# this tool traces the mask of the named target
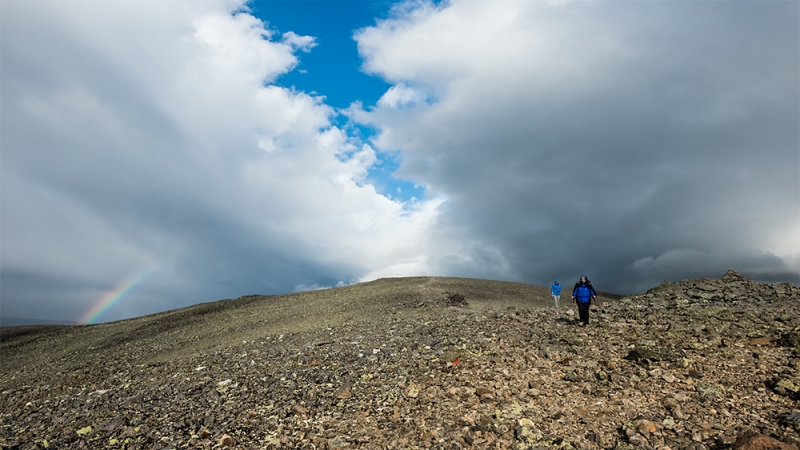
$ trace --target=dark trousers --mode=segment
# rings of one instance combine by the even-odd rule
[[[589,325],[589,313],[591,301],[584,302],[577,301],[578,310],[579,314],[579,321]]]

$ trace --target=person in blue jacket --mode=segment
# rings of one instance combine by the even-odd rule
[[[596,292],[592,286],[586,275],[581,275],[580,280],[575,284],[572,295],[573,302],[578,307],[580,326],[589,325],[589,311],[592,300],[596,301]]]
[[[551,288],[551,294],[555,302],[555,309],[559,309],[560,305],[559,304],[562,288],[558,279],[557,278]]]

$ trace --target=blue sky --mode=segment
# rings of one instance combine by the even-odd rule
[[[286,293],[392,277],[424,275],[483,278],[549,285],[558,277],[565,285],[585,272],[599,290],[620,293],[641,292],[665,280],[719,276],[731,267],[759,281],[798,283],[800,275],[800,5],[796,1],[643,2],[619,1],[305,1],[247,2],[231,0],[151,2],[30,0],[0,3],[0,304],[0,316],[56,321],[111,321],[241,295]]]
[[[274,84],[324,97],[325,103],[339,110],[348,109],[355,101],[365,105],[374,105],[392,85],[379,77],[365,73],[362,69],[362,61],[353,37],[356,30],[375,25],[376,21],[388,19],[392,6],[398,2],[358,0],[268,0],[248,3],[251,13],[265,22],[268,28],[281,32],[292,31],[298,34],[313,36],[316,44],[310,52],[298,54],[298,63],[296,67],[278,78]],[[377,163],[369,169],[370,181],[382,194],[405,201],[421,198],[424,194],[424,187],[411,181],[393,176],[403,159],[398,151],[386,150],[377,154]],[[371,127],[349,122],[345,114],[337,114],[334,120],[340,127],[349,127],[352,135],[366,141],[375,135],[375,130]]]
[[[293,31],[298,34],[314,36],[316,45],[311,52],[298,55],[299,63],[295,69],[283,75],[277,80],[277,84],[324,96],[327,104],[336,108],[348,108],[355,100],[367,105],[373,105],[391,85],[380,78],[364,73],[361,69],[362,62],[353,35],[356,30],[374,25],[377,18],[387,18],[392,2],[384,1],[330,0],[270,1],[254,1],[250,6],[253,15],[266,22],[268,27],[282,32]]]

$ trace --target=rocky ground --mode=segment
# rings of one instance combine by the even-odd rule
[[[800,445],[800,290],[796,285],[755,283],[730,270],[722,279],[698,279],[663,284],[638,297],[601,298],[588,327],[578,327],[570,308],[549,308],[545,289],[509,284],[498,303],[477,280],[413,278],[413,289],[402,291],[397,283],[386,297],[362,296],[365,320],[357,315],[283,331],[277,324],[219,332],[212,324],[233,316],[220,306],[195,307],[190,320],[167,315],[155,322],[130,321],[127,333],[150,329],[150,335],[137,340],[112,325],[3,331],[0,357],[5,361],[0,384],[0,442],[1,448],[238,449],[303,448],[442,448],[713,449],[790,449]],[[283,298],[249,297],[228,304],[262,310],[281,305]],[[256,309],[244,309],[238,323],[246,323]],[[342,295],[358,291],[333,290],[314,295]],[[70,340],[92,341],[91,347],[82,348]],[[204,328],[216,344],[203,341]],[[169,323],[184,331],[171,335]],[[106,329],[99,341],[88,338]]]

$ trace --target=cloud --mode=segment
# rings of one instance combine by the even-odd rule
[[[799,45],[798,4],[791,2],[482,2],[458,0],[436,4],[420,1],[398,3],[389,17],[355,34],[366,72],[393,84],[375,105],[353,105],[344,113],[326,105],[324,98],[272,84],[298,64],[297,53],[317,50],[315,37],[274,31],[250,14],[243,2],[226,0],[158,2],[30,2],[5,2],[0,20],[1,236],[2,315],[68,320],[79,317],[127,280],[154,267],[159,268],[101,319],[110,320],[252,293],[282,293],[369,280],[382,276],[445,275],[524,281],[543,285],[587,273],[601,291],[632,292],[686,276],[718,276],[731,267],[763,280],[797,282],[800,262]],[[397,178],[425,188],[425,198],[401,202],[380,194],[370,180],[376,167],[389,159],[399,162]],[[366,143],[358,132],[365,124],[379,133]],[[338,127],[343,113],[353,122]]]
[[[413,88],[402,84],[393,86],[379,99],[377,103],[379,107],[398,108],[412,106],[417,103],[425,100],[425,96]]]
[[[754,251],[746,251],[724,252],[720,251],[706,252],[690,249],[678,249],[669,251],[655,257],[647,256],[634,261],[629,267],[625,268],[635,279],[652,279],[656,277],[662,277],[666,280],[677,281],[688,278],[703,277],[719,277],[718,269],[727,265],[768,282],[777,281],[784,281],[797,275],[792,272],[792,267],[796,267],[796,261],[788,261],[773,254]]]
[[[397,175],[425,184],[429,191],[449,199],[439,227],[459,230],[459,241],[494,250],[474,258],[501,259],[505,278],[542,284],[588,273],[600,289],[622,292],[644,289],[664,279],[699,274],[720,276],[730,266],[762,279],[798,282],[800,245],[800,154],[798,92],[799,82],[797,4],[781,2],[550,2],[509,1],[498,4],[456,0],[438,5],[409,1],[390,18],[356,34],[364,70],[394,84],[376,106],[351,110],[351,117],[380,130],[373,143],[378,150],[401,150],[404,159]],[[423,86],[435,100],[404,109],[408,86]],[[472,260],[470,273],[482,272]]]
[[[245,10],[243,3],[227,1],[179,2],[30,2],[4,3],[2,19],[2,294],[4,315],[61,319],[76,319],[124,281],[153,266],[159,269],[101,319],[109,320],[246,294],[291,292],[296,286],[331,286],[352,281],[404,259],[419,259],[438,217],[437,200],[401,203],[379,194],[365,179],[376,152],[331,123],[336,112],[317,97],[269,84],[297,65],[296,52],[312,50],[315,38],[288,32],[278,36]]]
[[[293,49],[300,50],[304,52],[310,52],[312,48],[316,46],[316,39],[310,36],[300,36],[295,33],[290,31],[283,34],[282,37],[282,42],[291,45]]]

